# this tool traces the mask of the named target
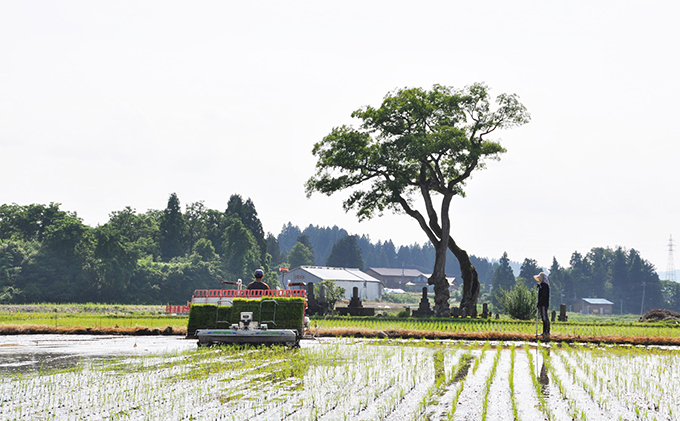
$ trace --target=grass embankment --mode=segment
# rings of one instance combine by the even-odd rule
[[[82,333],[93,334],[123,334],[136,335],[163,334],[186,334],[187,316],[165,315],[163,306],[86,304],[41,304],[39,305],[0,305],[0,334]]]

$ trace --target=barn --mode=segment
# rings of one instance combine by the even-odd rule
[[[613,314],[613,302],[606,299],[600,298],[583,298],[574,304],[574,311],[583,314],[592,314],[609,315]]]
[[[354,286],[358,288],[359,298],[372,301],[378,300],[383,295],[384,285],[381,281],[367,274],[356,268],[322,267],[321,266],[301,266],[286,272],[282,272],[279,281],[282,285],[287,285],[291,282],[320,283],[321,281],[328,280],[334,281],[336,285],[345,288],[345,298],[350,300]]]

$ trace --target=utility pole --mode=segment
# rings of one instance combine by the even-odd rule
[[[669,281],[676,282],[676,278],[675,274],[673,252],[674,246],[671,234],[668,245],[668,252],[667,269],[666,274],[667,272],[667,278]]]
[[[641,310],[640,314],[642,317],[644,308],[645,290],[646,282],[643,281],[642,283],[643,289],[642,299],[641,306]]]

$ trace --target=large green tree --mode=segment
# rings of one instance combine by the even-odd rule
[[[188,240],[189,236],[188,227],[181,211],[180,202],[176,193],[172,193],[169,198],[167,206],[161,217],[159,226],[160,230],[160,247],[162,258],[167,261],[175,257],[183,256],[188,250]]]
[[[288,256],[288,262],[291,268],[294,268],[305,265],[314,265],[313,253],[309,248],[302,243],[298,241],[292,248]]]
[[[441,317],[449,314],[449,287],[445,271],[447,248],[459,261],[464,287],[460,308],[466,308],[468,314],[476,315],[476,304],[479,291],[478,275],[466,251],[459,247],[451,235],[450,205],[454,196],[463,196],[466,181],[474,171],[484,168],[486,160],[499,158],[505,150],[497,140],[487,139],[495,130],[526,124],[529,120],[529,114],[515,95],[501,94],[496,99],[497,107],[493,111],[487,87],[483,84],[474,84],[463,89],[434,85],[430,91],[419,88],[398,89],[387,94],[380,107],[365,106],[352,113],[352,117],[362,120],[359,129],[348,126],[336,127],[321,141],[314,145],[313,154],[317,157],[316,172],[306,183],[307,196],[317,191],[329,195],[347,189],[352,191],[343,204],[345,210],[355,209],[360,220],[370,218],[388,209],[404,212],[416,220],[436,250],[434,267],[429,282],[435,288],[435,313]],[[425,209],[425,214],[413,206],[416,194],[420,196]]]
[[[244,202],[241,196],[237,194],[233,194],[228,201],[228,206],[225,212],[227,217],[237,217],[251,234],[256,242],[260,252],[260,259],[264,261],[267,247],[266,241],[262,224],[258,217],[258,215],[254,204],[250,198],[249,198]]]
[[[363,264],[362,252],[357,243],[357,236],[346,236],[337,241],[333,247],[331,253],[326,262],[326,266],[337,267],[343,267],[363,269],[364,262]]]
[[[500,291],[502,290],[509,291],[515,284],[515,277],[506,251],[504,252],[499,262],[499,265],[495,268],[492,280],[492,302],[495,306],[499,305]]]
[[[542,268],[538,264],[538,262],[534,259],[526,258],[522,264],[520,269],[519,278],[522,278],[525,284],[529,288],[533,288],[536,282],[534,280],[533,276],[536,275],[542,271]]]

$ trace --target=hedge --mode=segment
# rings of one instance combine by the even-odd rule
[[[187,337],[194,337],[196,329],[207,329],[219,327],[228,327],[239,322],[241,312],[253,312],[253,319],[259,322],[268,321],[260,319],[260,307],[263,300],[273,300],[277,304],[265,303],[262,307],[265,319],[270,319],[271,309],[275,304],[276,308],[274,320],[276,324],[268,323],[269,328],[295,329],[301,330],[303,325],[305,304],[305,299],[300,297],[264,297],[252,299],[235,298],[232,306],[219,306],[212,304],[191,304],[187,332]],[[221,322],[217,327],[217,320]]]

